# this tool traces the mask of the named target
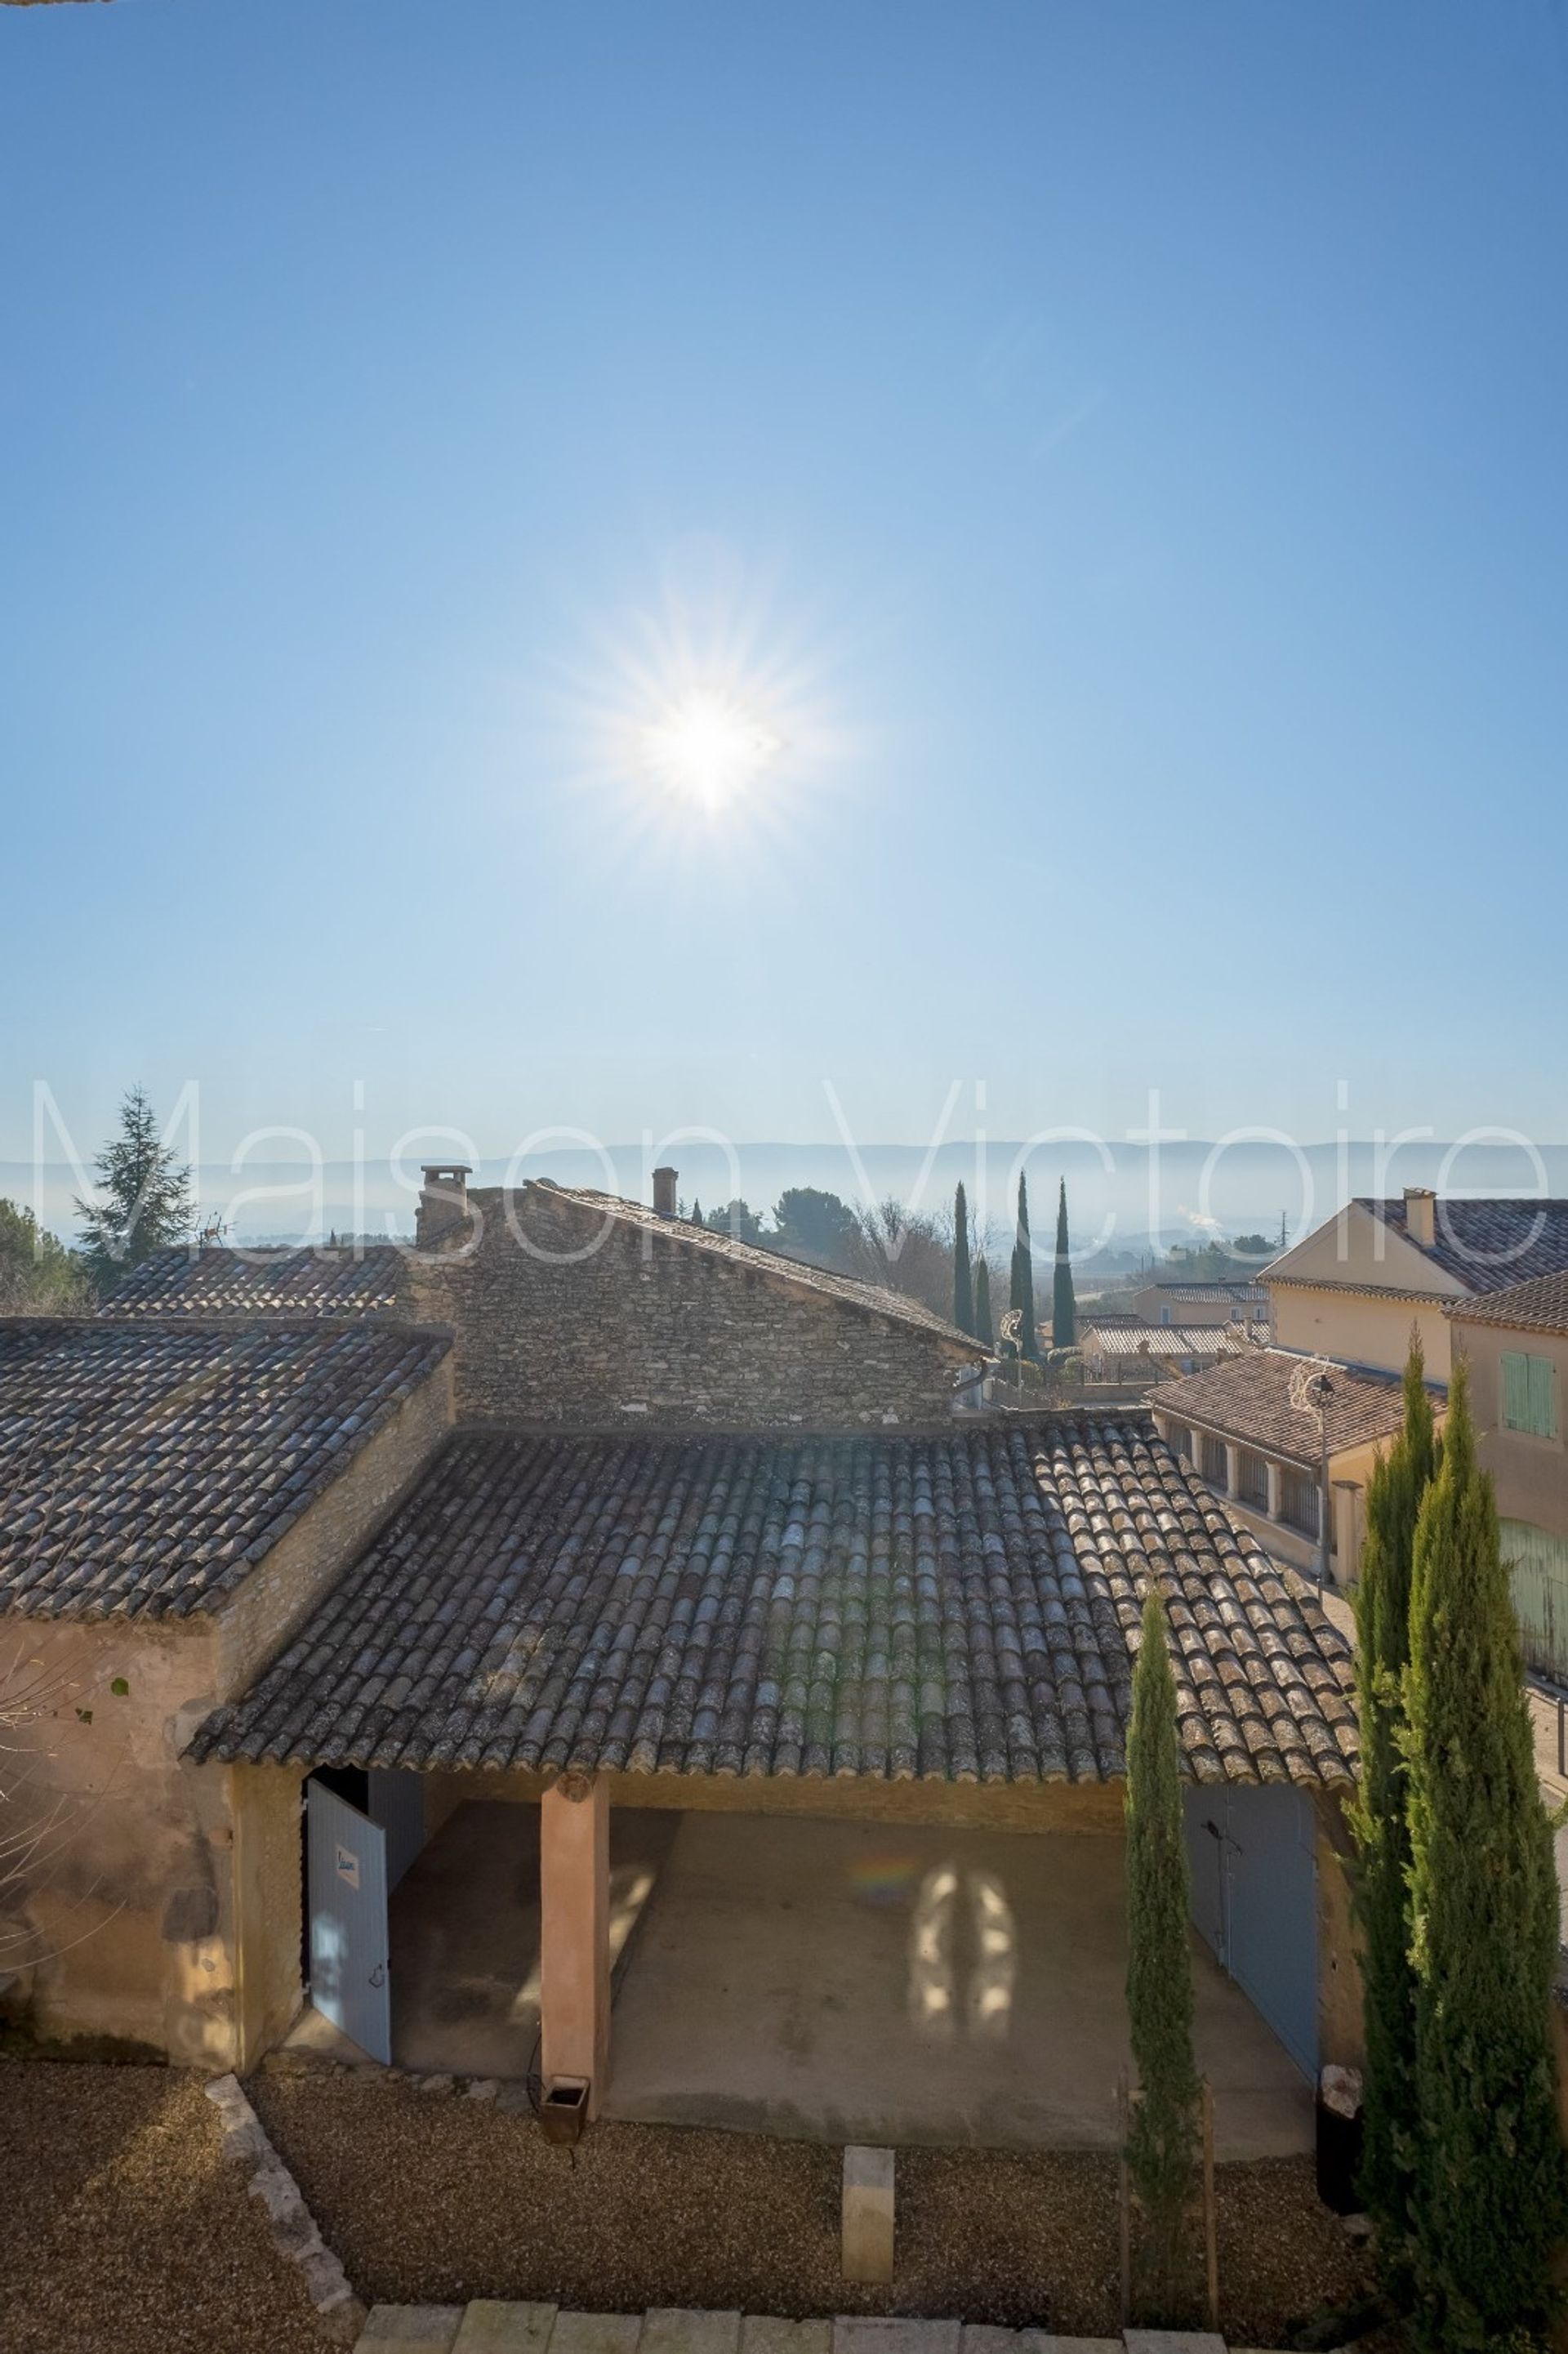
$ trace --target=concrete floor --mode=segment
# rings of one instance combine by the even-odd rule
[[[1123,1843],[1107,1837],[880,1829],[854,1825],[698,1814],[683,1817],[616,2004],[609,2116],[671,2123],[702,2123],[832,2140],[1093,2148],[1116,2145],[1115,2090],[1126,2047]],[[1193,1938],[1197,2060],[1214,2088],[1218,2155],[1236,2158],[1287,2155],[1313,2147],[1312,2093],[1281,2043]]]
[[[1116,2146],[1116,2079],[1126,2061],[1123,1843],[1111,1837],[885,1829],[801,1819],[615,1809],[611,1816],[613,1946],[621,1958],[613,2011],[610,2118],[713,2126],[832,2140],[1102,2149]],[[475,1802],[459,1809],[392,1896],[393,2058],[411,2069],[516,2077],[535,2060],[538,1978],[537,1813],[532,1807]],[[1223,2159],[1288,2155],[1313,2147],[1312,2091],[1271,2031],[1193,1938],[1197,2061],[1214,2088],[1217,2152]],[[330,2049],[334,2032],[309,2012],[291,2040]]]

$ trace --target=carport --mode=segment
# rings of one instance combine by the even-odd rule
[[[1158,1584],[1171,1627],[1183,1753],[1195,1797],[1252,1870],[1227,1869],[1224,1936],[1197,1943],[1200,2058],[1214,2080],[1222,2144],[1239,2153],[1304,2146],[1309,2071],[1319,2057],[1356,2058],[1359,2005],[1336,1848],[1356,1755],[1350,1651],[1308,1586],[1258,1553],[1142,1421],[1077,1414],[877,1438],[554,1440],[507,1433],[459,1434],[400,1512],[248,1693],[203,1725],[195,1755],[312,1771],[311,1950],[347,2032],[385,1995],[388,2048],[400,1969],[393,1934],[422,1885],[449,1872],[442,1919],[471,1924],[465,1948],[440,1946],[458,1978],[492,1922],[511,1939],[499,1967],[519,2044],[536,2014],[544,2084],[579,2085],[588,2113],[695,2119],[796,2133],[1104,2146],[1124,2043],[1122,1744],[1144,1591]],[[418,1787],[425,1850],[387,1904],[384,1826],[329,1785],[347,1769],[374,1788]],[[537,1819],[537,1931],[515,1875],[503,1902],[484,1882],[502,1845],[462,1819],[508,1807]],[[1305,1997],[1254,1966],[1260,1949],[1306,1959]],[[643,1858],[648,1883],[633,1903],[616,1876]],[[450,1867],[465,1840],[470,1884],[460,1902]],[[662,1854],[645,1824],[680,1818]]]

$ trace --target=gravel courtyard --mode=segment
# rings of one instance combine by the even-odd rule
[[[217,2115],[195,2076],[172,2069],[0,2060],[0,2334],[6,2354],[323,2354],[324,2343],[293,2268],[276,2255],[260,2211],[247,2200],[240,2176],[222,2157]]]
[[[1118,2268],[1115,2163],[1104,2158],[918,2148],[899,2151],[897,2277],[891,2292],[853,2287],[839,2276],[840,2150],[828,2145],[699,2129],[600,2123],[575,2153],[546,2146],[529,2118],[366,2071],[263,2073],[248,2086],[261,2119],[365,2302],[534,2296],[600,2310],[675,2304],[800,2316],[895,2311],[1097,2334],[1115,2330]],[[1234,2342],[1278,2346],[1291,2320],[1358,2296],[1361,2270],[1339,2224],[1316,2200],[1310,2160],[1285,2158],[1221,2168],[1221,2262],[1225,2327]]]
[[[693,2129],[601,2124],[575,2153],[547,2147],[528,2116],[366,2071],[266,2071],[248,2086],[259,2114],[365,2303],[536,2296],[599,2310],[683,2304],[800,2316],[876,2311],[942,2315],[1097,2335],[1114,2329],[1117,2268],[1114,2163],[1104,2158],[921,2148],[898,2155],[898,2278],[891,2293],[850,2287],[838,2275],[839,2151],[827,2145]],[[217,2116],[196,2077],[174,2069],[0,2061],[0,2301],[10,2354],[324,2354],[309,2303],[219,2148]],[[1220,2168],[1223,2317],[1233,2341],[1278,2346],[1293,2319],[1358,2295],[1360,2270],[1339,2225],[1316,2201],[1308,2161],[1284,2159]]]

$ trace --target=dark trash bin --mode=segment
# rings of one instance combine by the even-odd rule
[[[1316,2179],[1319,2197],[1334,2212],[1343,2215],[1358,2212],[1361,2204],[1359,2189],[1363,2141],[1362,2084],[1358,2071],[1330,2065],[1322,2069],[1319,2084],[1316,2112]]]

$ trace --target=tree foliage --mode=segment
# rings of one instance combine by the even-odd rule
[[[995,1333],[991,1301],[990,1268],[986,1258],[982,1255],[976,1263],[974,1270],[974,1331],[977,1341],[988,1351],[995,1348]]]
[[[1375,2224],[1385,2280],[1397,2296],[1406,2289],[1412,2233],[1411,2187],[1419,2138],[1416,2088],[1415,1999],[1409,1880],[1411,1857],[1406,1800],[1404,1678],[1409,1658],[1410,1606],[1415,1532],[1420,1507],[1435,1469],[1434,1417],[1419,1336],[1414,1332],[1404,1375],[1404,1418],[1401,1433],[1368,1479],[1357,1607],[1359,1711],[1363,1780],[1350,1819],[1356,1845],[1355,1896],[1361,1929],[1367,2059],[1361,2196]]]
[[[1183,1829],[1176,1690],[1160,1596],[1151,1590],[1146,1598],[1134,1681],[1126,1782],[1128,2020],[1139,2091],[1129,2122],[1126,2161],[1143,2220],[1146,2296],[1157,2319],[1179,2321],[1188,2302],[1191,2259],[1188,2227],[1198,2148],[1199,2082],[1193,2059],[1189,1873]]]
[[[834,1193],[813,1187],[786,1188],[774,1206],[775,1246],[781,1250],[827,1267],[853,1272],[859,1238],[859,1226],[854,1211]]]
[[[760,1215],[753,1211],[744,1198],[735,1196],[723,1208],[711,1211],[703,1222],[708,1231],[726,1235],[738,1241],[749,1244],[759,1244],[762,1239],[762,1221]]]
[[[974,1300],[966,1192],[961,1180],[956,1187],[954,1212],[954,1229],[953,1321],[963,1332],[975,1332]]]
[[[1414,1534],[1406,1700],[1419,2143],[1411,2190],[1417,2333],[1433,2354],[1478,2354],[1518,2327],[1542,2329],[1552,2309],[1551,2258],[1568,2220],[1568,2188],[1558,2124],[1550,2009],[1558,1945],[1558,1898],[1552,1834],[1539,1790],[1519,1643],[1490,1480],[1478,1467],[1465,1365],[1453,1379],[1440,1467],[1422,1503]]]
[[[32,1212],[11,1201],[0,1198],[0,1313],[71,1314],[87,1312],[91,1305],[90,1290],[82,1260],[37,1223]]]
[[[1019,1177],[1017,1219],[1012,1262],[1010,1306],[1020,1314],[1019,1347],[1023,1357],[1032,1360],[1038,1358],[1038,1334],[1034,1299],[1032,1241],[1030,1230],[1026,1175],[1022,1171]]]
[[[1056,1228],[1053,1290],[1053,1346],[1058,1350],[1076,1345],[1075,1298],[1070,1254],[1067,1209],[1064,1177],[1061,1181]]]
[[[119,1130],[104,1145],[95,1164],[99,1199],[90,1203],[78,1198],[75,1206],[80,1221],[81,1256],[93,1288],[101,1296],[113,1289],[125,1274],[159,1249],[188,1239],[193,1215],[189,1169],[176,1164],[172,1150],[163,1143],[152,1103],[141,1087],[133,1087],[122,1100]]]

